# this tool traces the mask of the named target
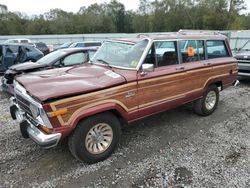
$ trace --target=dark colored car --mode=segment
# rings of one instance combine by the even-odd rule
[[[44,56],[42,52],[33,46],[32,45],[24,44],[0,44],[0,73],[4,73],[10,66],[28,61],[30,61],[34,62]]]
[[[16,65],[11,66],[5,73],[2,79],[2,89],[12,94],[13,94],[13,85],[12,87],[14,77],[19,74],[31,72],[48,69],[63,67],[71,66],[87,62],[94,54],[97,50],[99,48],[95,47],[90,47],[92,48],[73,48],[63,49],[52,52],[49,54],[45,56],[36,62],[28,62]]]
[[[250,40],[248,40],[241,48],[237,49],[236,50],[234,53],[234,57],[238,60],[239,70],[238,75],[243,78],[250,78]]]
[[[50,50],[46,44],[42,42],[36,42],[31,44],[35,45],[34,46],[42,52],[43,52],[44,55],[46,55],[50,53]]]

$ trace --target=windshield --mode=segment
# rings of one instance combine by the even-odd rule
[[[59,51],[55,51],[50,53],[37,61],[37,63],[42,64],[48,64],[54,61],[60,57],[64,54],[66,53],[66,52],[58,50]]]
[[[135,44],[134,43],[130,43],[117,41],[108,41],[103,44],[96,54],[92,59],[91,62],[97,63],[101,63],[106,64],[110,66],[115,66],[127,68],[136,68],[137,64],[138,64],[143,53],[148,43],[148,40],[143,40]]]
[[[243,47],[239,49],[242,50],[250,51],[250,40],[249,40],[243,45]]]

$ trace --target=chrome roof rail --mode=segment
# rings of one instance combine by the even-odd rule
[[[193,34],[195,35],[200,34],[215,35],[221,34],[222,33],[218,30],[193,30],[185,29],[181,29],[177,32],[184,35],[187,34]]]

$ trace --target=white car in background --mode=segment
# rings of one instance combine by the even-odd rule
[[[33,42],[29,39],[26,39],[23,38],[19,39],[9,39],[4,42],[5,43],[29,43]]]

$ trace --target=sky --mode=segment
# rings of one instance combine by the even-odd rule
[[[59,8],[65,11],[69,12],[73,12],[75,13],[79,11],[80,7],[84,6],[88,6],[92,4],[97,3],[99,4],[105,2],[110,2],[110,0],[0,0],[0,4],[3,4],[7,6],[9,11],[13,12],[15,11],[24,12],[29,15],[38,14],[42,14],[46,12],[49,12],[50,9]],[[139,0],[118,0],[118,2],[124,3],[126,11],[127,10],[135,10],[138,8],[139,4]]]
[[[80,7],[85,6],[89,6],[90,4],[108,2],[111,0],[0,0],[0,4],[3,4],[7,6],[9,11],[13,12],[16,11],[23,12],[29,15],[30,16],[36,14],[42,14],[46,12],[49,12],[50,9],[59,8],[65,11],[69,12],[73,12],[75,13],[79,11]],[[128,10],[135,10],[138,8],[139,4],[139,0],[117,0],[120,2],[124,4],[127,11]],[[246,4],[248,8],[247,12],[249,12],[250,8],[250,0],[245,0],[245,4]]]

